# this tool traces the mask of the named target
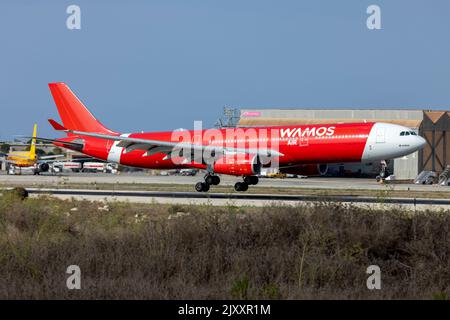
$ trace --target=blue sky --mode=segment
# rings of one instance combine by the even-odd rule
[[[47,86],[47,82],[64,81],[105,125],[121,132],[170,130],[181,127],[192,128],[194,120],[203,120],[206,126],[212,126],[225,105],[246,108],[260,107],[299,108],[423,108],[450,109],[450,2],[445,0],[421,1],[344,0],[271,1],[263,0],[118,1],[82,0],[60,1],[10,1],[0,4],[0,119],[0,138],[5,139],[17,134],[30,134],[35,120],[39,125],[39,135],[49,137],[58,136],[45,120],[50,117],[59,118]],[[366,26],[366,9],[371,3],[381,7],[382,30],[368,30]],[[81,7],[81,30],[67,30],[66,25],[66,7],[74,3]]]

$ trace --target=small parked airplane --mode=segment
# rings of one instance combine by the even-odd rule
[[[204,180],[194,185],[197,191],[208,191],[211,185],[220,184],[219,174],[241,176],[244,180],[235,184],[235,191],[246,191],[249,185],[258,184],[258,175],[262,167],[277,166],[280,170],[311,165],[323,166],[330,163],[364,162],[383,161],[404,156],[421,149],[425,144],[425,140],[409,128],[397,125],[379,122],[326,124],[315,125],[195,130],[178,130],[166,132],[136,133],[121,133],[108,129],[96,119],[64,83],[50,83],[49,86],[63,124],[48,119],[55,130],[65,131],[68,137],[57,139],[43,139],[58,146],[78,151],[96,158],[129,166],[157,169],[174,169],[191,168],[207,170]]]
[[[48,160],[65,156],[63,155],[37,156],[36,152],[36,144],[37,124],[34,124],[33,133],[31,138],[30,147],[29,151],[15,151],[8,153],[0,153],[0,155],[6,157],[6,162],[9,166],[10,170],[7,170],[8,174],[11,172],[14,174],[18,168],[20,174],[23,168],[31,169],[36,176],[42,172],[47,172],[49,169],[49,162],[52,162],[54,160]]]

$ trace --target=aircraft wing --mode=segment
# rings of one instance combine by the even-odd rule
[[[29,157],[21,155],[8,153],[0,153],[0,156],[7,157],[12,157],[24,159],[29,159]]]
[[[65,162],[69,161],[70,162],[87,161],[91,161],[97,158],[92,157],[88,157],[86,158],[78,158],[67,160],[55,159],[51,159],[47,160],[45,159],[39,158],[37,162],[40,163],[44,163],[42,162],[48,163],[61,162]],[[63,154],[62,156],[64,156]]]
[[[3,160],[2,161],[9,164],[14,164],[17,162],[10,160],[5,160],[7,159]]]
[[[63,141],[55,139],[51,139],[38,137],[33,137],[21,136],[21,138],[28,139],[32,139],[37,141],[50,142],[50,143],[57,142],[57,143],[71,147],[81,148],[84,146],[80,143]],[[48,163],[52,162],[59,161],[58,158],[62,158],[66,156],[64,155],[61,154],[57,155],[38,156],[37,162],[41,163],[44,162]],[[23,157],[15,155],[12,155],[16,157],[26,158],[28,157]]]
[[[46,160],[48,159],[52,159],[64,157],[66,156],[64,155],[60,154],[62,155],[53,155],[38,157],[38,160],[41,162],[46,162],[53,161],[51,160]],[[0,156],[9,157],[11,156],[12,157],[23,159],[30,159],[30,158],[25,156],[16,154],[0,153]],[[6,160],[6,162],[10,163],[14,163],[16,161]],[[45,161],[40,161],[40,160],[44,160]],[[52,160],[54,161],[56,161],[56,160]]]
[[[149,156],[158,153],[163,153],[167,154],[166,159],[170,158],[171,152],[175,149],[210,151],[211,153],[238,153],[255,154],[266,157],[275,156],[282,156],[283,154],[275,150],[269,149],[260,149],[242,148],[226,147],[210,145],[204,145],[189,143],[174,142],[136,138],[132,138],[123,136],[119,136],[71,130],[65,128],[54,120],[50,119],[48,120],[56,130],[64,131],[78,135],[86,136],[108,140],[119,141],[118,146],[125,148],[124,153],[125,153],[135,150],[143,150],[147,152],[143,156]]]
[[[61,154],[59,155],[55,155],[43,156],[39,156],[37,160],[38,163],[51,163],[59,161],[62,161],[59,159],[64,157],[66,156]]]
[[[63,141],[55,139],[44,138],[40,137],[28,137],[24,136],[20,138],[22,138],[33,139],[37,141],[49,142],[50,143],[57,142],[57,143],[73,147],[83,148],[83,144],[82,143]]]
[[[40,156],[39,159],[40,160],[54,159],[57,158],[65,157],[65,155],[61,154],[57,154],[59,155],[54,155]]]

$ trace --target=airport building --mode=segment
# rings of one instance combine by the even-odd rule
[[[240,119],[236,122],[237,127],[284,125],[297,125],[347,122],[383,122],[397,124],[411,128],[426,139],[427,143],[423,150],[402,158],[396,159],[390,163],[391,170],[397,179],[413,179],[423,170],[429,170],[441,173],[450,163],[450,111],[377,109],[358,110],[354,109],[240,109]],[[340,171],[348,174],[375,173],[379,164],[352,164],[338,165]]]

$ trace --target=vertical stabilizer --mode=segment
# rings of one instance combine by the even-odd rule
[[[110,130],[101,124],[90,112],[70,89],[65,83],[60,82],[58,83],[49,83],[49,87],[57,108],[64,127],[71,130],[107,134],[118,134]]]
[[[36,139],[35,139],[37,136],[37,124],[34,124],[33,132],[30,146],[29,157],[34,160],[36,157]]]

